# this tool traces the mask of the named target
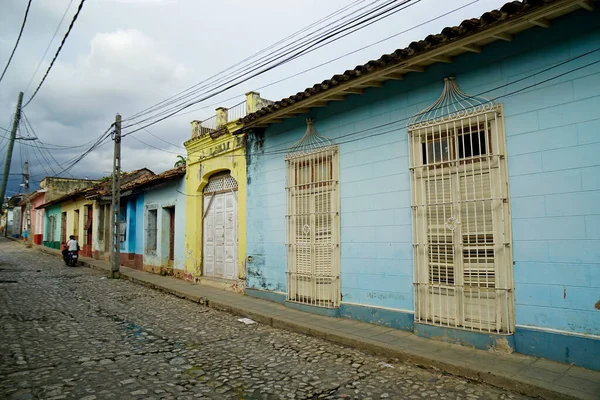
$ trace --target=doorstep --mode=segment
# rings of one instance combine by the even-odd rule
[[[176,278],[157,275],[122,266],[120,270],[121,277],[143,285],[223,311],[242,316],[273,327],[303,333],[386,357],[394,358],[424,367],[437,369],[454,375],[521,393],[529,396],[550,399],[583,399],[596,400],[600,398],[600,372],[521,354],[503,354],[456,345],[419,337],[409,332],[347,319],[311,314],[270,301],[244,295],[220,288],[190,283]],[[81,263],[88,267],[108,272],[110,268],[109,262],[84,257],[80,257]],[[42,247],[35,247],[40,251],[61,257],[60,251]]]

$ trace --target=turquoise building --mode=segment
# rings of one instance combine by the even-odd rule
[[[351,318],[410,331],[418,335],[499,351],[519,352],[599,370],[600,364],[600,112],[600,13],[597,2],[551,1],[509,3],[500,9],[468,21],[325,81],[241,119],[247,134],[247,294],[277,301],[315,313]]]

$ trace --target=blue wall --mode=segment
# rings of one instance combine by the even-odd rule
[[[157,208],[157,250],[150,253],[144,253],[144,245],[145,235],[141,235],[138,244],[141,248],[141,254],[144,254],[144,265],[166,266],[168,262],[169,244],[169,213],[164,207],[174,207],[175,213],[174,261],[172,266],[176,269],[184,269],[184,247],[186,216],[185,209],[186,205],[185,198],[185,179],[181,177],[172,180],[162,186],[145,191],[144,200],[140,214],[145,215],[144,208]],[[143,228],[145,225],[142,219],[139,225]]]
[[[135,206],[136,219],[135,226],[135,245],[134,249],[136,254],[142,255],[144,250],[144,245],[143,241],[145,237],[144,232],[144,196],[145,195],[141,194],[136,197]]]
[[[136,203],[143,200],[143,195],[138,196],[134,196],[126,197],[121,199],[121,210],[126,207],[126,213],[125,220],[127,224],[126,240],[122,242],[120,247],[122,253],[134,254],[136,251],[137,223],[138,216],[137,215],[137,210]],[[121,219],[122,221],[124,216],[121,213]]]
[[[542,73],[547,68],[600,47],[600,12],[581,11],[554,21],[551,29],[534,28],[515,37],[514,42],[499,42],[486,46],[481,54],[467,54],[457,57],[452,64],[434,65],[421,74],[410,73],[404,81],[389,81],[358,96],[348,96],[345,101],[332,103],[327,107],[310,111],[318,131],[340,144],[342,293],[344,303],[409,311],[413,309],[413,273],[409,170],[406,119],[432,103],[441,93],[444,77],[454,76],[463,91],[472,94],[483,94],[504,104],[512,216],[516,320],[518,326],[600,335],[600,311],[593,307],[600,298],[600,111],[600,64],[592,65],[550,81],[545,80],[600,59],[600,51]],[[266,128],[264,137],[251,136],[248,149],[247,252],[255,259],[248,267],[248,287],[283,292],[286,288],[285,217],[285,164],[282,154],[268,153],[289,147],[304,135],[306,114]],[[397,124],[365,131],[369,128],[400,120]]]

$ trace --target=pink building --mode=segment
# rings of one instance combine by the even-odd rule
[[[37,245],[41,245],[43,240],[44,226],[44,208],[36,208],[45,203],[46,191],[45,189],[38,189],[29,196],[29,200],[31,203],[31,231],[33,243]],[[27,197],[25,197],[20,204],[22,211],[22,228],[21,232],[24,233],[27,228],[26,208],[27,202]]]

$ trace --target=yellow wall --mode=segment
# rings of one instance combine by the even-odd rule
[[[84,242],[83,239],[85,223],[84,218],[86,205],[93,205],[94,201],[82,198],[75,198],[62,202],[61,207],[61,212],[67,212],[67,220],[66,237],[68,241],[70,235],[77,234],[79,243],[83,246]],[[75,231],[75,210],[79,210],[79,220],[77,226],[78,228],[76,233]]]
[[[202,192],[210,177],[215,173],[226,170],[230,170],[238,185],[237,197],[238,201],[238,252],[237,259],[239,279],[245,279],[246,233],[246,165],[244,139],[242,135],[236,136],[226,133],[214,140],[208,135],[192,139],[185,143],[188,153],[188,158],[186,178],[186,220],[185,251],[185,269],[187,277],[199,278],[202,274],[202,263],[203,199]]]

